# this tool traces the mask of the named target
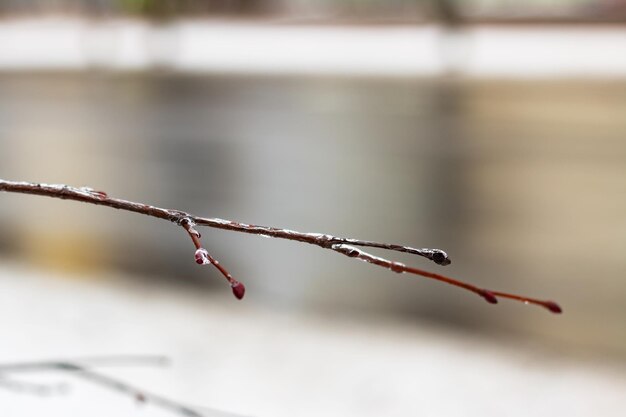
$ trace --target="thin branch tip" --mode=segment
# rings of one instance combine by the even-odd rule
[[[545,304],[545,307],[550,311],[553,313],[557,314],[561,314],[563,311],[559,304],[558,304],[555,302],[551,301],[547,301]]]

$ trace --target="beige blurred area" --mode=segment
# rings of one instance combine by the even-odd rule
[[[432,416],[622,415],[626,402],[626,33],[626,3],[619,1],[532,1],[516,6],[507,1],[436,2],[315,2],[282,0],[246,2],[6,2],[0,9],[0,178],[91,187],[120,198],[248,223],[447,250],[453,262],[445,268],[404,254],[375,253],[489,288],[559,301],[563,315],[505,300],[494,306],[471,294],[430,280],[397,274],[308,245],[203,228],[204,245],[248,288],[244,301],[236,301],[216,271],[193,263],[193,245],[180,227],[145,216],[63,200],[7,193],[0,195],[0,362],[124,354],[164,354],[173,362],[168,369],[113,369],[113,375],[198,408],[201,415],[292,416]],[[153,405],[138,408],[130,399],[50,371],[18,375],[21,381],[71,380],[70,394],[39,397],[0,388],[0,416],[59,415],[173,415]]]

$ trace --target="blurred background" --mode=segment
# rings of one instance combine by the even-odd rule
[[[495,307],[468,293],[428,280],[399,275],[306,245],[204,228],[204,245],[248,287],[245,300],[236,302],[217,271],[193,263],[193,246],[183,231],[169,223],[130,213],[65,201],[13,194],[0,194],[0,362],[121,354],[165,354],[174,362],[169,369],[118,369],[111,372],[145,388],[182,401],[249,416],[431,416],[623,415],[626,394],[626,0],[443,1],[367,0],[226,0],[200,1],[2,0],[0,7],[0,178],[93,187],[115,197],[249,223],[446,250],[454,262],[443,268],[419,258],[383,253],[418,267],[467,280],[480,286],[556,300],[565,308],[562,316],[504,300]],[[114,393],[73,380],[71,394],[43,398],[0,389],[0,413],[4,416],[59,415],[170,415],[149,404],[141,407]],[[63,374],[29,373],[28,381],[68,380]]]

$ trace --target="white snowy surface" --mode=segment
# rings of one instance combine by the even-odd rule
[[[250,293],[243,302],[198,291],[194,292],[116,276],[69,277],[8,263],[5,259],[0,264],[0,363],[101,355],[132,354],[164,354],[173,361],[170,367],[106,367],[101,372],[189,405],[197,405],[245,416],[273,417],[290,416],[569,416],[622,416],[626,405],[626,369],[620,365],[577,360],[533,343],[514,344],[472,336],[469,332],[443,330],[418,322],[287,314],[259,307]],[[64,394],[37,396],[0,389],[0,417],[67,416],[166,416],[174,414],[62,373],[42,371],[5,374],[5,378],[36,383],[67,383],[71,388]],[[208,416],[221,415],[208,409],[198,408]]]

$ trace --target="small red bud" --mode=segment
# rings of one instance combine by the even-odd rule
[[[245,291],[245,286],[241,283],[237,281],[233,281],[231,284],[231,288],[233,293],[236,298],[240,300],[244,297]]]
[[[498,301],[496,297],[491,291],[486,290],[482,289],[484,290],[480,290],[479,294],[489,303],[493,304],[497,304],[499,302]]]
[[[562,310],[560,306],[556,303],[552,301],[548,301],[544,304],[547,309],[553,313],[559,314],[562,313]]]
[[[208,252],[203,248],[199,248],[195,253],[195,259],[196,263],[202,265],[206,265],[211,263],[210,261]]]

